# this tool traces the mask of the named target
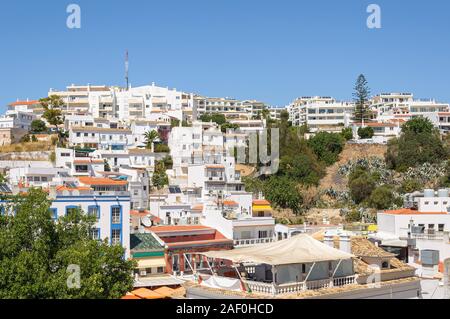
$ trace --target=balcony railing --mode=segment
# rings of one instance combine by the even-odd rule
[[[272,283],[257,282],[248,280],[244,280],[245,285],[253,292],[264,294],[268,294],[275,295],[281,294],[296,293],[309,290],[317,290],[325,288],[329,288],[347,285],[351,285],[356,283],[357,275],[352,276],[329,279],[291,283],[277,285]]]
[[[274,241],[274,239],[272,238],[255,238],[253,239],[240,239],[234,240],[234,246],[237,247],[251,246],[259,244],[270,243]]]
[[[433,233],[413,233],[411,234],[412,238],[417,239],[437,240],[442,240],[444,237],[444,233],[442,232],[437,232]]]

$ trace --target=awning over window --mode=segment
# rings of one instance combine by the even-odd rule
[[[155,268],[160,267],[164,267],[166,266],[165,259],[160,257],[158,258],[138,259],[137,258],[138,265],[137,269]]]

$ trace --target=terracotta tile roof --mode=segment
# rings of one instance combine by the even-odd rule
[[[224,206],[239,206],[239,205],[236,201],[230,200],[226,200],[223,202]]]
[[[192,210],[195,211],[203,211],[204,206],[202,204],[198,204],[193,206],[192,205]]]
[[[78,178],[81,183],[87,185],[120,185],[127,185],[128,183],[127,181],[123,181],[115,180],[107,178],[86,177],[85,177],[80,177]]]
[[[129,149],[128,152],[131,155],[149,155],[154,154],[151,150],[147,149]]]
[[[148,228],[152,231],[156,233],[167,232],[182,232],[186,231],[207,230],[213,230],[215,229],[206,226],[198,225],[180,225],[176,226],[172,225],[173,226],[156,226]]]
[[[116,128],[117,129],[111,128],[92,127],[88,127],[86,126],[84,127],[72,127],[71,130],[73,132],[98,132],[113,133],[117,133],[130,134],[133,132],[132,131],[128,129],[124,129]]]
[[[100,159],[76,159],[75,161],[74,159],[74,164],[103,164],[104,162],[104,160]]]
[[[272,204],[269,201],[265,200],[253,200],[253,205],[269,206]]]
[[[225,168],[224,165],[220,165],[218,164],[212,165],[213,164],[209,165],[206,165],[206,168],[212,168],[223,169]]]
[[[133,216],[146,217],[144,216],[150,215],[150,212],[147,210],[142,211],[136,210],[130,210],[130,215]]]
[[[76,190],[81,191],[89,191],[92,189],[89,187],[85,187],[81,186],[77,187],[73,188],[75,187],[59,186],[56,189],[56,191],[62,192],[63,191],[72,191]]]
[[[386,258],[395,257],[395,254],[389,253],[382,249],[378,247],[367,239],[360,237],[352,237],[351,240],[351,249],[353,254],[357,256],[366,257],[373,257]]]
[[[14,106],[31,105],[37,104],[41,103],[37,100],[33,100],[31,101],[17,101],[9,104],[9,106]]]
[[[120,299],[125,300],[140,300],[143,299],[133,294],[129,293],[128,293]]]
[[[398,215],[446,215],[449,213],[443,212],[418,212],[420,211],[404,208],[403,209],[393,210],[385,210],[384,212],[385,214]]]
[[[162,299],[165,297],[149,289],[145,288],[140,288],[138,289],[134,290],[133,289],[132,294],[143,299]]]
[[[165,244],[170,248],[173,248],[181,246],[188,246],[204,244],[204,245],[209,244],[229,244],[233,245],[233,240],[228,239],[224,238],[225,239],[218,239],[198,240],[194,241],[178,242],[174,242]]]

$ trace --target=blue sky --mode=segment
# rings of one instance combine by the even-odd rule
[[[124,85],[124,53],[128,48],[130,56],[130,78],[133,86],[149,84],[153,81],[160,85],[210,96],[228,96],[243,99],[258,99],[273,105],[284,106],[298,96],[311,95],[324,95],[350,100],[356,76],[365,73],[373,93],[389,91],[409,91],[422,98],[435,98],[441,101],[450,101],[450,2],[446,0],[417,1],[393,0],[310,0],[306,1],[224,0],[159,1],[139,0],[118,1],[112,0],[52,0],[34,1],[17,0],[0,2],[0,105],[2,109],[15,99],[38,98],[45,96],[49,88],[62,89],[71,84],[99,84]],[[373,2],[381,6],[382,13],[382,29],[375,30],[366,28],[366,7]],[[79,4],[82,11],[81,29],[73,30],[66,28],[66,7],[71,3]]]

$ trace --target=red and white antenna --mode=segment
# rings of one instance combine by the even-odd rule
[[[129,59],[128,50],[126,50],[125,63],[125,72],[126,86],[127,91],[129,88]]]

